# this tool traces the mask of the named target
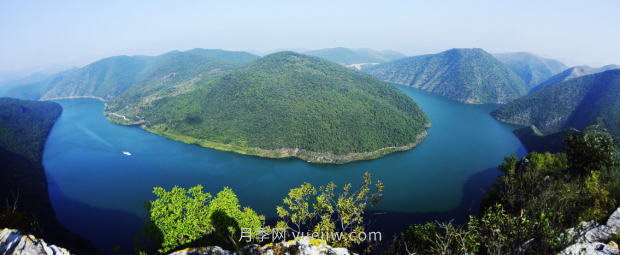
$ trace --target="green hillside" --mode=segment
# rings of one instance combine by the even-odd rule
[[[582,129],[595,120],[600,118],[613,136],[620,136],[620,89],[620,70],[611,70],[606,72],[583,76],[559,83],[535,92],[509,103],[491,113],[492,116],[500,121],[523,125],[534,125],[543,133],[547,134],[570,128]]]
[[[208,76],[218,76],[215,74],[232,69],[232,65],[238,65],[255,59],[258,57],[245,52],[231,52],[220,50],[195,49],[185,52],[173,51],[157,56],[119,56],[102,59],[74,72],[55,84],[42,96],[40,100],[48,100],[60,98],[85,97],[96,97],[105,100],[109,100],[121,95],[137,84],[143,88],[137,90],[150,90],[147,94],[152,94],[155,90],[170,86],[178,85],[183,82],[187,83],[189,79],[196,79],[192,83]],[[186,85],[181,91],[188,90]],[[126,99],[122,102],[131,101],[133,99]],[[147,84],[151,82],[160,84]],[[214,66],[221,63],[221,66]],[[128,96],[134,99],[135,96]],[[201,71],[203,67],[207,69]]]
[[[65,77],[69,75],[79,69],[74,67],[68,70],[56,73],[46,78],[42,81],[34,83],[19,86],[15,87],[6,93],[5,96],[14,98],[30,100],[38,100],[46,93],[56,84],[62,81]]]
[[[558,74],[553,76],[547,80],[541,83],[535,87],[531,89],[530,93],[537,91],[555,84],[572,79],[578,77],[602,72],[615,69],[620,69],[620,66],[614,65],[608,65],[598,68],[592,68],[588,66],[578,66],[572,67]]]
[[[409,57],[367,68],[363,71],[388,82],[411,86],[441,95],[460,102],[475,104],[492,103],[506,103],[526,94],[527,90],[523,81],[512,71],[491,55],[480,49],[452,49],[438,54]]]
[[[117,96],[139,81],[146,75],[145,72],[151,63],[159,57],[143,56],[117,56],[100,60],[74,72],[55,85],[46,93],[41,98],[41,100],[50,100],[60,98],[83,97],[97,97],[105,100]]]
[[[182,94],[193,89],[200,84],[203,84],[221,75],[238,67],[240,65],[223,61],[217,58],[206,56],[206,54],[200,54],[195,50],[185,52],[173,52],[160,57],[151,64],[147,75],[138,82],[126,90],[121,94],[109,100],[106,107],[105,111],[122,115],[135,121],[139,121],[143,118],[140,113],[142,107],[149,105],[151,101],[162,97]]]
[[[363,63],[383,63],[405,57],[405,55],[394,51],[390,51],[380,52],[368,49],[361,49],[353,50],[340,47],[332,48],[310,51],[303,52],[303,54],[319,57],[330,61],[336,63],[343,65],[347,65]]]
[[[556,74],[569,68],[557,60],[543,58],[531,53],[525,52],[516,52],[518,53],[513,53],[491,54],[496,58],[503,63],[518,75],[525,83],[528,90],[547,80]]]
[[[48,184],[42,163],[42,157],[45,142],[55,122],[60,116],[63,110],[58,103],[21,100],[3,97],[0,100],[0,200],[0,229],[8,228],[19,229],[32,233],[50,243],[69,249],[72,254],[104,254],[96,246],[78,235],[73,234],[57,221],[48,193]]]
[[[409,149],[419,143],[426,135],[425,127],[431,126],[428,118],[415,102],[400,90],[375,78],[318,58],[291,52],[280,52],[262,58],[237,71],[224,75],[197,89],[177,97],[166,97],[152,102],[152,107],[144,109],[145,119],[144,128],[163,136],[208,147],[247,154],[271,157],[298,157],[312,162],[343,163],[356,160],[377,158],[391,152]]]

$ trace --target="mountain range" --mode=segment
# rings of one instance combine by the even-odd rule
[[[363,64],[366,63],[370,64],[373,63],[383,63],[406,57],[404,54],[390,50],[382,51],[376,51],[364,48],[352,50],[347,48],[338,47],[336,48],[331,48],[301,52],[304,54],[318,57],[343,65]]]
[[[564,64],[556,60],[543,58],[528,52],[519,52],[515,53],[511,53],[491,54],[497,59],[517,74],[524,82],[527,88],[530,89],[547,80],[553,76],[569,68],[564,65]]]
[[[444,96],[457,101],[474,104],[493,103],[506,103],[526,94],[528,90],[522,79],[505,65],[488,53],[480,49],[452,49],[441,53],[409,57],[370,67],[362,71],[370,74],[388,82],[415,87]]]
[[[612,64],[613,65],[608,65],[598,68],[594,68],[587,66],[577,66],[569,68],[560,73],[557,74],[536,86],[536,87],[532,88],[530,92],[534,92],[550,86],[558,83],[572,79],[578,77],[586,75],[593,74],[615,69],[620,69],[620,66]]]

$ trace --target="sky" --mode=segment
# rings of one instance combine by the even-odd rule
[[[81,67],[103,58],[120,55],[157,55],[174,50],[184,51],[195,48],[220,49],[235,51],[268,51],[283,48],[303,48],[311,50],[339,47],[381,50],[391,49],[409,55],[436,53],[453,48],[480,48],[491,53],[521,52],[526,51],[545,57],[559,60],[570,66],[585,64],[596,67],[608,64],[620,64],[620,51],[618,47],[620,40],[620,1],[459,1],[390,1],[341,1],[331,0],[295,1],[215,1],[207,0],[185,1],[115,1],[84,1],[60,0],[56,1],[0,0],[0,72],[30,71],[50,67]]]

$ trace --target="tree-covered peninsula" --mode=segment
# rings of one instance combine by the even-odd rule
[[[356,160],[374,159],[392,152],[410,149],[423,140],[427,134],[425,128],[431,126],[428,117],[413,100],[397,88],[374,77],[351,70],[339,65],[319,58],[291,52],[282,52],[269,55],[253,62],[241,69],[224,75],[183,95],[165,97],[152,101],[149,106],[141,109],[144,119],[143,128],[166,137],[217,149],[268,157],[297,157],[311,162],[332,163],[344,163]]]

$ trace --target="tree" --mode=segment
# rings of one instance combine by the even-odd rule
[[[141,232],[147,238],[147,242],[155,241],[157,253],[165,253],[174,249],[194,244],[218,244],[227,243],[236,249],[246,241],[235,239],[235,234],[240,232],[240,228],[250,228],[255,231],[263,226],[264,216],[259,216],[251,209],[247,207],[241,212],[238,199],[231,189],[226,187],[214,198],[208,193],[203,193],[202,186],[200,185],[187,190],[176,186],[169,192],[162,188],[156,187],[153,192],[159,197],[154,201],[145,201],[145,208],[149,211],[147,225]],[[137,237],[136,248],[138,252],[147,249]],[[204,238],[213,234],[215,238]]]
[[[367,171],[364,176],[364,181],[359,189],[351,193],[351,184],[344,185],[343,192],[338,195],[334,193],[336,186],[333,182],[324,187],[322,185],[318,190],[322,193],[312,200],[312,196],[316,195],[317,191],[311,184],[305,183],[300,187],[291,190],[288,197],[284,199],[284,203],[288,205],[288,210],[281,206],[277,207],[278,214],[283,220],[278,222],[276,228],[284,228],[292,231],[298,234],[302,232],[304,226],[313,233],[317,232],[319,237],[324,236],[329,236],[328,242],[335,246],[348,247],[355,243],[359,244],[362,241],[358,239],[349,240],[349,235],[354,232],[357,233],[364,232],[363,216],[364,210],[369,201],[372,207],[377,204],[383,196],[381,193],[384,187],[381,181],[378,181],[376,185],[377,192],[370,195],[371,175]],[[342,237],[338,240],[331,235],[337,232],[343,232]],[[311,207],[315,210],[310,211],[310,202],[314,200]]]
[[[565,140],[566,146],[565,150],[569,167],[574,175],[582,177],[593,171],[598,171],[615,166],[617,163],[614,159],[614,153],[617,149],[617,145],[620,139],[598,133],[587,133],[585,132],[581,134],[573,134],[566,136]]]

